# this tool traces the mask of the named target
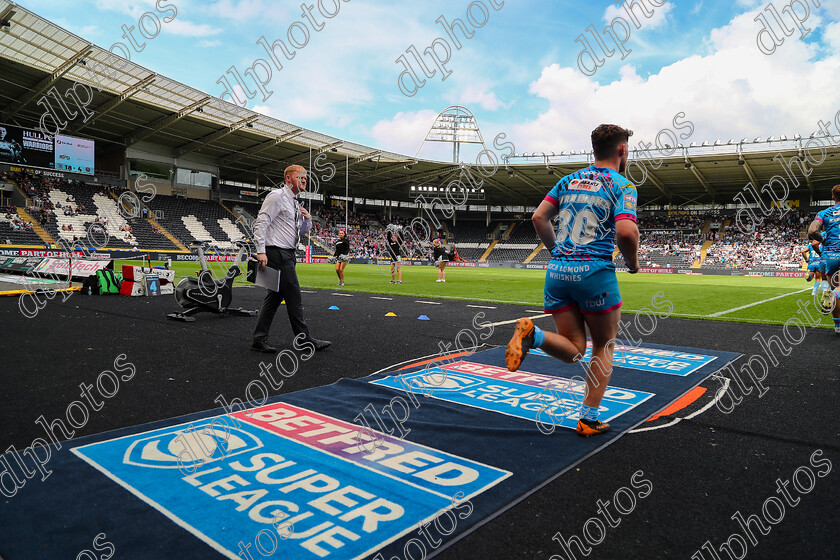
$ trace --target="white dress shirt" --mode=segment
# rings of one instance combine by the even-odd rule
[[[254,235],[257,253],[265,253],[266,246],[275,246],[288,249],[296,249],[301,236],[306,234],[311,228],[312,224],[311,219],[303,219],[298,202],[288,185],[270,192],[266,197],[254,225]]]

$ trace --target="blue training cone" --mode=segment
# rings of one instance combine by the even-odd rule
[[[429,321],[430,320],[426,315],[422,315],[418,317],[418,321],[419,320]]]
[[[327,309],[332,310],[339,310],[339,307],[332,305],[334,306],[332,306]]]

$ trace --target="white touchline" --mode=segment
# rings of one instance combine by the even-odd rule
[[[394,298],[385,297],[381,297],[371,296],[370,299],[385,300],[392,301],[393,299]]]
[[[497,326],[509,324],[517,322],[520,319],[514,319],[512,320],[504,321],[493,323],[491,323],[491,326]],[[527,317],[527,318],[532,319],[540,318],[550,316],[547,314],[539,314],[541,315],[536,315]]]
[[[707,317],[716,317],[720,316],[751,307],[786,297],[810,290],[810,287],[804,289],[773,297],[767,299],[731,309],[707,315]]]
[[[487,309],[497,309],[497,307],[493,306],[489,306],[473,305],[467,304],[466,307],[476,308]]]
[[[352,294],[340,293],[332,293],[332,295],[348,297],[353,297],[353,295]]]
[[[414,302],[418,303],[429,304],[438,305],[442,304],[440,302],[424,301],[417,300]]]

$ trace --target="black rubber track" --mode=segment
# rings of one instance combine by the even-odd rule
[[[635,505],[592,551],[589,557],[610,559],[643,558],[689,558],[709,539],[717,548],[734,533],[744,534],[732,514],[761,514],[763,503],[776,493],[776,479],[788,480],[820,448],[833,465],[825,478],[817,477],[813,490],[803,495],[789,486],[792,496],[802,498],[766,536],[754,531],[758,544],[749,543],[749,558],[838,558],[840,435],[837,404],[840,337],[825,329],[808,329],[805,338],[784,357],[778,348],[765,383],[769,390],[760,398],[755,389],[728,415],[713,407],[697,417],[659,430],[629,434],[439,554],[442,559],[531,558],[570,558],[552,536],[580,536],[589,517],[599,517],[597,500],[611,501],[620,487],[630,487],[632,473],[642,469],[654,491]],[[216,396],[245,398],[245,385],[257,378],[262,355],[248,351],[255,318],[200,315],[195,323],[168,322],[164,314],[178,309],[172,298],[93,297],[77,294],[64,303],[57,297],[31,319],[19,312],[17,298],[0,298],[0,343],[2,350],[1,449],[26,447],[43,433],[35,418],[64,418],[67,405],[80,397],[79,383],[91,383],[123,353],[137,368],[137,374],[76,433],[77,437],[217,407]],[[392,300],[373,299],[370,294],[335,295],[330,291],[304,292],[305,313],[313,335],[333,341],[332,347],[316,355],[285,383],[281,393],[328,384],[342,377],[361,377],[400,362],[436,353],[439,341],[450,344],[460,329],[470,327],[476,312],[485,312],[484,321],[499,322],[535,314],[522,306],[472,303],[497,309],[468,308],[470,302],[438,300],[440,304],[417,303],[418,298],[394,296]],[[754,335],[783,336],[780,327],[668,318],[660,321],[646,342],[741,352],[747,356],[763,352]],[[276,317],[270,343],[291,348],[291,332],[282,307]],[[234,304],[257,309],[265,292],[254,288],[235,288]],[[513,324],[497,326],[488,344],[504,345],[513,329]],[[552,320],[544,317],[536,323],[548,329]],[[575,558],[586,557],[575,548]],[[431,320],[416,320],[423,313]],[[770,505],[770,516],[779,516]]]

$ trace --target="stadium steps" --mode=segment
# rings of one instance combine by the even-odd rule
[[[219,201],[219,205],[223,208],[235,218],[234,222],[239,219],[239,216],[224,204],[220,202]]]
[[[701,235],[704,239],[712,222],[712,219],[708,219],[705,223],[701,231]]]
[[[510,239],[511,235],[517,224],[515,222],[511,224],[511,225],[506,231],[503,237],[503,240],[507,240]]]
[[[52,236],[41,226],[39,222],[29,215],[25,208],[21,207],[17,207],[16,209],[19,216],[25,221],[33,223],[32,231],[38,235],[45,243],[51,246],[55,245],[56,242]],[[27,199],[31,206],[31,200]]]
[[[723,223],[720,230],[720,236],[719,240],[722,241],[726,239],[726,229],[732,222],[732,221],[728,219],[723,222]]]
[[[705,261],[708,249],[712,246],[714,242],[710,240],[706,240],[701,249],[700,259],[695,261],[691,268],[700,268],[703,262]]]
[[[545,248],[544,244],[540,243],[537,247],[523,262],[525,264],[529,263],[539,254],[541,250]]]
[[[487,259],[489,255],[497,244],[498,244],[498,240],[493,240],[486,250],[479,259],[478,263],[479,262],[486,262]]]
[[[331,255],[334,253],[334,249],[331,249],[326,243],[321,236],[316,235],[312,235],[311,238],[315,245],[319,246],[322,249],[328,254],[326,255]]]
[[[188,252],[191,251],[185,246],[169,232],[159,224],[151,218],[147,218],[146,221],[153,227],[157,229],[174,244],[181,250]]]

